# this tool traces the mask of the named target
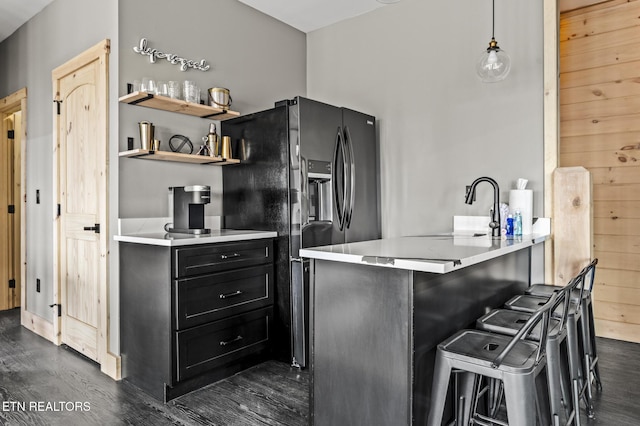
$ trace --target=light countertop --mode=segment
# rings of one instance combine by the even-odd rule
[[[304,249],[300,249],[300,257],[358,264],[364,264],[401,269],[437,273],[446,273],[514,252],[545,241],[549,233],[543,233],[517,237],[501,238],[499,237],[445,234],[391,238]]]
[[[113,236],[115,241],[161,246],[175,247],[202,244],[217,243],[278,237],[276,232],[253,230],[242,230],[220,229],[220,218],[216,216],[205,216],[205,227],[211,229],[211,234],[197,235],[174,233],[168,233],[164,231],[164,225],[172,220],[167,217],[139,218],[122,218],[118,220],[118,235]]]
[[[277,232],[246,230],[212,229],[210,234],[198,235],[160,232],[138,233],[133,233],[113,236],[116,241],[142,244],[173,247],[200,244],[216,243],[267,238],[272,238],[277,236]]]

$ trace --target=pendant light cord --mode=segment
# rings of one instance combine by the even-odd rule
[[[496,38],[495,37],[495,0],[492,0],[492,39]]]

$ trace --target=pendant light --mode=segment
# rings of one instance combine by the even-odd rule
[[[509,55],[499,47],[494,35],[495,31],[495,0],[492,0],[492,37],[488,48],[481,55],[477,62],[476,67],[477,74],[481,81],[489,83],[504,80],[510,72],[511,62]]]

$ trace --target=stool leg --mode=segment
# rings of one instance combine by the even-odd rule
[[[488,400],[488,412],[491,417],[496,417],[499,410],[502,400],[504,392],[504,388],[502,383],[499,379],[489,378],[489,383],[488,385],[490,390]]]
[[[577,426],[581,426],[580,411],[580,389],[579,382],[577,378],[572,380],[573,405],[575,417],[574,418],[574,424]]]
[[[583,317],[588,318],[587,326],[588,326],[588,338],[589,345],[588,352],[590,356],[590,360],[589,369],[592,374],[598,391],[602,391],[602,386],[600,378],[596,345],[595,332],[595,327],[591,295],[590,294],[583,300],[581,308]]]
[[[535,379],[533,375],[520,375],[517,377],[506,373],[503,378],[506,405],[508,422],[510,425],[529,426],[536,426],[536,404],[537,396]],[[543,425],[548,424],[549,419],[540,419]]]
[[[589,400],[593,400],[592,379],[592,364],[591,366],[592,342],[590,328],[590,319],[588,315],[585,315],[585,311],[587,300],[582,300],[581,310],[580,325],[583,348],[584,376],[586,383],[587,396]]]
[[[561,366],[560,371],[561,375],[562,393],[562,397],[563,405],[568,415],[571,413],[573,405],[572,401],[573,399],[573,395],[571,379],[571,364],[569,359],[568,338],[566,335],[560,345]]]
[[[449,360],[445,359],[440,350],[438,350],[435,363],[431,395],[431,402],[427,422],[428,426],[441,426],[447,397],[447,392],[452,368]]]
[[[549,337],[547,340],[546,350],[547,360],[546,371],[547,369],[548,390],[550,407],[550,412],[552,416],[557,415],[562,424],[566,424],[568,416],[566,411],[567,407],[567,397],[570,392],[567,385],[563,379],[562,366],[563,366],[561,354],[559,337]]]
[[[470,419],[473,408],[475,402],[475,398],[477,383],[480,376],[476,374],[468,372],[458,373],[458,402],[459,406],[456,415],[456,426],[460,426],[469,424]]]
[[[584,359],[580,353],[578,339],[577,321],[574,314],[570,314],[567,319],[567,345],[569,353],[569,359],[571,376],[571,380],[577,382],[578,386],[578,401],[574,401],[574,404],[577,410],[579,406],[579,400],[582,396],[585,402],[585,406],[589,417],[593,417],[593,407],[591,399],[588,393],[587,385],[585,375],[583,368]]]
[[[587,414],[589,418],[594,418],[595,414],[594,407],[592,402],[593,400],[593,396],[590,371],[591,359],[589,354],[584,354],[584,360],[586,372],[585,371],[586,378],[585,376],[586,384],[585,382],[586,387],[585,392],[586,392],[587,410]]]

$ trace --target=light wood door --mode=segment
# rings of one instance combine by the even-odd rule
[[[640,160],[640,34],[640,0],[614,0],[602,4],[562,14],[560,20],[560,165],[564,167],[583,166],[591,172],[593,188],[593,212],[594,256],[599,259],[594,292],[594,305],[597,335],[640,343]]]
[[[0,133],[0,215],[0,257],[0,310],[12,309],[20,305],[20,267],[19,263],[20,253],[20,212],[19,193],[20,171],[20,139],[21,131],[20,127],[21,119],[20,112],[9,114],[1,114]]]
[[[54,70],[54,85],[56,108],[58,162],[57,166],[59,214],[58,221],[58,273],[60,294],[58,299],[61,317],[60,340],[64,343],[88,357],[100,362],[104,344],[100,337],[102,333],[106,333],[107,323],[100,313],[106,300],[106,187],[107,183],[106,169],[107,139],[104,64],[98,57],[87,62],[75,59],[66,65],[65,72],[58,76]]]

